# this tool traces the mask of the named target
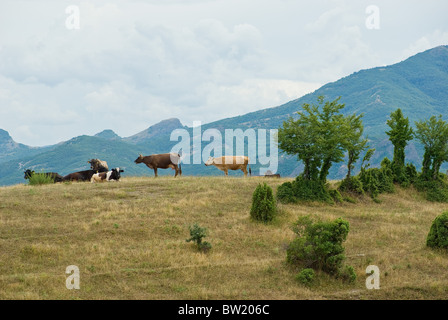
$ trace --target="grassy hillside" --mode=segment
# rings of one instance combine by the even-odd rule
[[[0,264],[0,299],[446,299],[448,292],[448,280],[446,273],[448,254],[425,248],[425,239],[434,218],[446,209],[446,205],[430,203],[414,190],[398,190],[395,194],[381,195],[382,204],[377,204],[367,197],[356,204],[346,203],[332,206],[319,204],[281,205],[279,218],[270,225],[255,223],[249,219],[252,192],[260,181],[267,181],[274,189],[288,179],[270,180],[259,178],[187,177],[180,178],[162,177],[157,179],[124,177],[121,182],[100,184],[80,183],[48,185],[39,187],[20,185],[0,188],[0,261],[7,262]],[[307,214],[324,219],[344,218],[350,222],[350,231],[345,246],[349,264],[353,265],[358,277],[356,284],[348,285],[322,274],[318,275],[319,281],[309,289],[294,281],[296,270],[285,264],[286,248],[293,236],[290,226],[298,217]],[[198,253],[192,244],[185,241],[189,236],[188,226],[196,222],[210,231],[206,239],[214,246],[208,254]],[[373,263],[381,270],[381,290],[366,290],[365,285],[365,268]],[[81,290],[66,290],[65,267],[76,264],[80,270]]]

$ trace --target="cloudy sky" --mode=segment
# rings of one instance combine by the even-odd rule
[[[208,122],[282,104],[312,91],[325,84],[360,70],[399,62],[414,54],[448,42],[448,2],[437,0],[420,1],[398,0],[317,0],[313,1],[283,0],[99,0],[92,1],[63,0],[0,0],[0,128],[8,131],[16,141],[34,146],[50,145],[83,134],[94,134],[109,128],[124,137],[132,135],[164,119],[176,117],[190,127],[194,121]]]

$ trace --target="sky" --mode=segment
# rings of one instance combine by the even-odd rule
[[[52,145],[85,134],[92,135],[109,128],[122,137],[131,136],[164,119],[177,118],[185,125],[192,126],[193,121],[210,122],[286,103],[359,70],[397,63],[415,54],[440,45],[448,45],[448,2],[437,0],[420,1],[406,0],[319,0],[309,1],[287,0],[99,0],[93,1],[63,0],[0,0],[0,128],[8,131],[15,141],[32,146]]]

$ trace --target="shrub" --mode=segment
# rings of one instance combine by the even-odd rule
[[[339,191],[344,192],[352,193],[360,195],[364,194],[364,190],[363,185],[359,177],[355,176],[354,177],[346,178],[342,180],[340,185],[338,188]]]
[[[434,219],[427,237],[427,241],[426,242],[427,246],[434,248],[439,248],[448,249],[448,212],[445,212],[440,215]]]
[[[328,191],[330,195],[334,201],[334,202],[341,203],[344,201],[344,200],[339,191],[335,189],[334,190],[330,190]]]
[[[346,265],[339,273],[338,277],[345,281],[350,282],[348,283],[353,283],[355,282],[357,277],[353,267],[348,265]]]
[[[193,224],[195,225],[189,227],[190,233],[190,238],[186,240],[188,242],[193,241],[196,243],[198,250],[202,251],[207,252],[212,248],[211,244],[206,241],[203,242],[202,239],[207,236],[207,229],[201,227],[197,224]]]
[[[310,180],[306,179],[301,176],[297,176],[295,180],[291,182],[287,182],[278,187],[277,198],[280,201],[286,203],[295,203],[301,201],[318,201],[322,202],[333,203],[333,200],[330,194],[329,194],[327,186],[321,181]]]
[[[315,273],[313,269],[309,268],[306,268],[299,272],[296,276],[296,280],[301,283],[307,286],[311,284],[314,280]]]
[[[422,192],[426,192],[426,200],[434,202],[448,202],[448,184],[441,179],[437,180],[425,180],[425,176],[421,175],[415,181],[414,185],[418,191]]]
[[[37,185],[52,184],[54,183],[54,179],[50,176],[43,173],[34,173],[29,179],[29,185]]]
[[[272,188],[265,183],[263,185],[259,184],[255,190],[252,197],[252,205],[250,213],[251,217],[257,221],[261,221],[265,223],[272,221],[277,213],[276,204],[275,197],[274,199]]]
[[[287,250],[287,262],[307,268],[312,268],[316,270],[321,270],[333,275],[337,275],[345,259],[343,243],[345,241],[349,231],[349,223],[341,218],[328,222],[313,222],[309,216],[298,219],[292,230],[298,235],[290,244]]]
[[[359,173],[359,178],[362,183],[364,190],[369,193],[374,200],[378,200],[377,196],[382,193],[391,193],[395,191],[394,183],[394,176],[392,170],[392,166],[390,160],[386,157],[381,163],[381,168],[376,168],[362,169],[360,175]]]

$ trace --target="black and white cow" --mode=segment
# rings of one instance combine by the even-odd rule
[[[91,183],[107,181],[119,181],[120,177],[122,176],[119,174],[125,171],[119,168],[115,168],[110,171],[106,172],[102,172],[96,173],[91,177]]]

